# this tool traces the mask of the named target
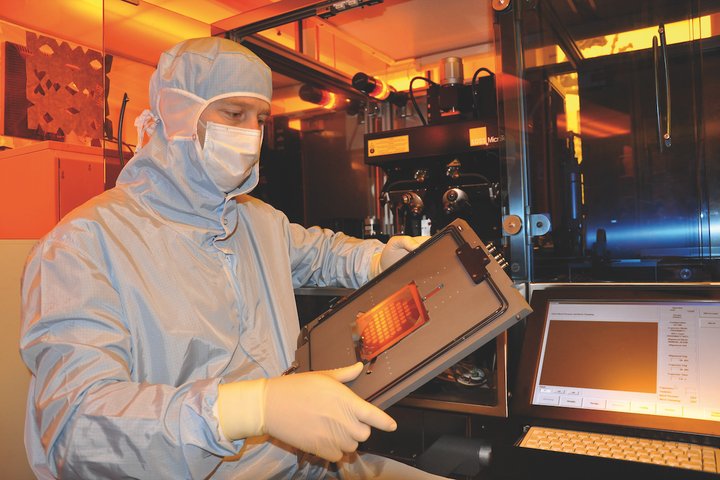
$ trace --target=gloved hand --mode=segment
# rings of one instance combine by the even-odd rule
[[[340,369],[294,374],[272,378],[223,384],[219,387],[217,416],[224,435],[233,440],[257,435],[268,434],[300,450],[314,454],[330,461],[339,461],[345,452],[356,451],[359,442],[366,441],[373,427],[386,431],[394,431],[397,427],[395,421],[383,411],[362,399],[343,384],[356,378],[362,370],[362,362],[354,365]]]
[[[401,235],[391,237],[381,252],[374,254],[371,263],[369,279],[372,279],[388,268],[407,254],[432,237],[428,236],[416,236],[416,237]]]

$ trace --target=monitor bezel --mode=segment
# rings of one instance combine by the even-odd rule
[[[720,301],[720,285],[663,285],[643,286],[611,285],[589,286],[564,286],[550,287],[533,291],[530,302],[533,312],[527,317],[524,337],[510,409],[511,413],[521,416],[542,419],[587,423],[679,432],[685,433],[718,436],[720,431],[720,423],[715,421],[609,411],[535,405],[532,404],[532,396],[539,367],[539,361],[547,318],[548,306],[551,301],[599,301],[606,300],[610,302],[625,301],[631,302],[644,301]]]

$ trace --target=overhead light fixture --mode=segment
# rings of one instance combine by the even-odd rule
[[[315,104],[327,109],[331,110],[337,105],[337,94],[307,84],[303,84],[299,90],[299,95],[301,99],[307,102]]]
[[[353,76],[352,83],[353,87],[367,95],[379,101],[386,101],[399,107],[405,107],[408,100],[408,94],[403,92],[398,92],[391,86],[379,79],[362,72],[358,72]]]
[[[349,115],[354,115],[358,113],[361,107],[360,103],[357,99],[347,98],[342,95],[304,83],[299,90],[299,97],[304,101],[318,105],[328,110],[344,111]]]

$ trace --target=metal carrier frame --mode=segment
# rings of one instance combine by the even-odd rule
[[[347,385],[356,393],[381,408],[387,408],[491,340],[531,312],[529,305],[503,270],[505,262],[492,245],[485,246],[464,220],[456,220],[387,270],[305,326],[300,333],[293,371],[322,370],[347,366],[361,360],[362,332],[358,331],[358,318],[378,308],[412,284],[417,288],[420,300],[413,312],[423,308],[422,324],[413,326],[419,318],[403,319],[409,330],[399,332],[401,336],[371,358],[366,355],[363,373]]]

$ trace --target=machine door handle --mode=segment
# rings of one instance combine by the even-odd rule
[[[666,105],[665,126],[665,130],[663,133],[662,124],[662,117],[660,103],[660,82],[658,37],[654,36],[652,41],[655,78],[655,95],[658,135],[659,139],[659,146],[661,153],[665,147],[669,148],[672,144],[671,131],[671,100],[670,79],[666,40],[664,24],[660,24],[658,30],[660,47],[662,51],[662,59],[665,81],[665,101]]]

